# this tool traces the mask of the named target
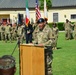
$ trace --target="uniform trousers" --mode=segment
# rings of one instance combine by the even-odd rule
[[[47,47],[46,46],[45,53],[45,75],[52,75],[52,67],[53,55],[53,51],[51,46]]]

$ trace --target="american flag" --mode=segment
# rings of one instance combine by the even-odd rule
[[[38,0],[36,0],[36,5],[35,10],[36,8],[36,20],[40,19],[41,18],[41,14],[39,9]]]

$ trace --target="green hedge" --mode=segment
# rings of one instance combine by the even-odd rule
[[[65,23],[63,22],[58,22],[57,24],[59,31],[63,31],[64,29],[63,24]],[[50,27],[52,27],[52,23],[48,23]],[[74,22],[70,22],[73,24],[74,24]],[[74,29],[74,28],[73,27],[73,29]]]
[[[57,23],[57,24],[59,31],[63,31],[64,30],[63,23],[64,22],[61,22]],[[50,27],[52,27],[52,23],[48,23]]]
[[[63,24],[65,23],[60,22],[62,23],[59,23],[57,24],[60,31],[64,30]]]

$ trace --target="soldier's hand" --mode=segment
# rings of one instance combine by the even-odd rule
[[[45,46],[42,44],[38,44],[38,46]]]

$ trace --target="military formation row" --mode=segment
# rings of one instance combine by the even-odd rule
[[[14,24],[12,27],[10,24],[6,24],[6,25],[1,24],[0,27],[0,40],[2,40],[6,42],[9,40],[11,42],[14,40],[18,39],[16,38],[22,35],[24,35],[23,31],[22,33],[23,27],[23,25],[18,25],[17,27],[17,24]]]

